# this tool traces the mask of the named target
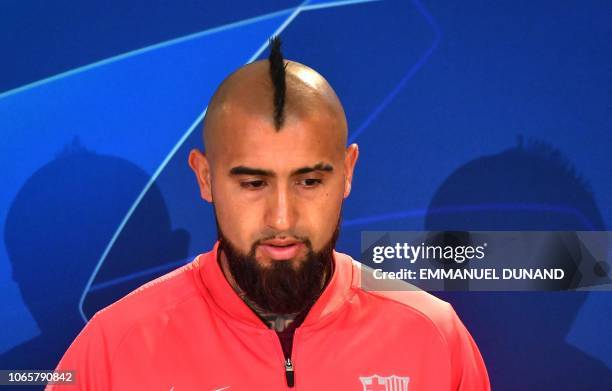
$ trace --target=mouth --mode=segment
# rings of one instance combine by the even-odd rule
[[[280,240],[276,239],[267,241],[261,243],[260,246],[265,253],[269,257],[274,260],[286,260],[294,258],[301,252],[305,245],[301,242],[293,240]]]

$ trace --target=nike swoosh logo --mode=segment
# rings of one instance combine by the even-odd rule
[[[212,391],[220,391],[225,390],[231,387],[232,386],[225,386],[227,387],[218,388]]]

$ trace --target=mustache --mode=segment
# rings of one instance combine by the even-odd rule
[[[277,231],[272,233],[268,233],[262,234],[259,238],[254,241],[253,245],[258,245],[265,241],[277,239],[292,239],[303,243],[310,242],[308,236],[299,234],[282,232],[278,233]]]

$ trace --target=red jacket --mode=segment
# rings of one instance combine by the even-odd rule
[[[223,275],[215,256],[218,246],[217,242],[212,251],[200,255],[192,262],[139,288],[122,299],[100,311],[89,321],[62,358],[57,369],[76,370],[76,386],[48,386],[48,390],[225,390],[383,390],[391,391],[452,390],[490,390],[487,371],[476,345],[450,305],[423,291],[370,292],[361,288],[360,266],[347,255],[334,251],[335,270],[328,285],[295,332],[292,354],[292,368],[287,368],[277,334],[262,322],[233,290]],[[294,374],[294,388],[288,388],[287,374]]]

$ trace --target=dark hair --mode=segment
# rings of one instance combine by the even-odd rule
[[[284,109],[286,92],[285,69],[286,66],[280,49],[281,45],[280,37],[276,36],[271,38],[269,42],[270,48],[270,53],[268,58],[270,65],[270,74],[274,88],[274,121],[276,129],[278,130],[282,127],[284,120]]]

